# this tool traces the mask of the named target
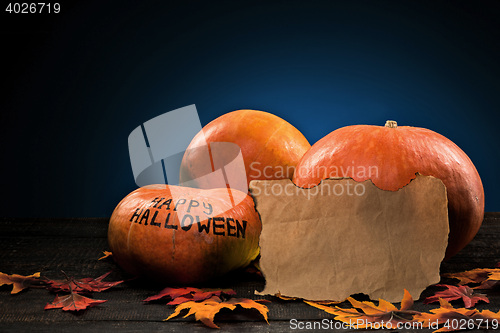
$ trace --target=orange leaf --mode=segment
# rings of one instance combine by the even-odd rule
[[[487,328],[486,325],[490,328],[492,328],[492,322],[496,320],[497,324],[500,319],[500,311],[497,313],[487,310],[480,311],[476,309],[455,308],[448,302],[446,300],[440,299],[440,308],[430,310],[431,313],[422,313],[415,315],[415,319],[426,322],[428,324],[435,323],[439,325],[443,325],[442,327],[434,332],[454,331],[459,329],[460,323],[464,322],[468,324],[466,328],[470,329],[469,325],[473,324],[475,330],[476,329]]]
[[[398,323],[421,322],[421,320],[415,320],[414,316],[420,312],[409,310],[413,304],[413,299],[406,289],[399,309],[391,303],[379,298],[378,306],[372,302],[366,301],[362,302],[358,301],[351,297],[347,299],[353,308],[328,307],[315,302],[305,301],[306,303],[329,313],[335,315],[334,319],[348,324],[353,328],[359,329],[362,328],[385,328],[392,329],[397,327]]]
[[[294,301],[300,299],[295,297],[290,297],[282,295],[281,293],[278,293],[274,295],[276,297],[286,301]]]
[[[496,272],[500,272],[500,269],[477,268],[479,269],[474,269],[469,271],[454,273],[443,274],[444,277],[458,279],[460,285],[463,285],[471,283],[481,283],[487,279],[489,274]]]
[[[4,273],[0,273],[0,286],[5,285],[13,285],[12,289],[11,294],[15,294],[29,287],[40,278],[40,272],[28,276],[24,276],[16,274],[9,275]]]
[[[453,300],[462,299],[464,302],[466,308],[469,308],[473,306],[479,301],[481,300],[489,303],[489,299],[483,294],[476,294],[470,287],[466,286],[457,286],[459,287],[449,285],[439,284],[435,286],[444,287],[448,290],[441,291],[432,296],[428,297],[424,300],[424,304],[428,304],[430,303],[437,302],[441,299],[449,301]]]
[[[500,286],[500,269],[499,269],[496,271],[491,273],[486,280],[481,283],[481,285],[473,288],[475,289],[491,289],[495,287]]]
[[[218,296],[214,296],[209,299],[199,302],[189,301],[177,306],[173,314],[172,314],[165,320],[169,320],[179,315],[184,310],[189,310],[187,314],[183,317],[185,318],[191,315],[195,315],[195,319],[212,328],[219,328],[214,322],[215,315],[222,309],[234,310],[239,306],[246,309],[256,309],[264,318],[268,322],[267,316],[268,308],[264,305],[258,302],[268,302],[265,300],[254,300],[239,298],[233,298],[224,302]]]
[[[401,310],[410,310],[412,307],[414,303],[413,299],[410,293],[405,289],[404,291],[404,295],[401,304]]]
[[[71,292],[70,294],[62,296],[57,296],[52,303],[48,303],[45,307],[45,310],[49,309],[62,308],[63,311],[77,311],[84,310],[89,307],[106,302],[106,300],[99,300],[93,299]]]
[[[171,288],[167,287],[158,294],[147,298],[143,301],[147,302],[159,300],[166,298],[172,299],[173,300],[167,303],[169,305],[176,305],[184,303],[190,301],[202,301],[211,298],[212,296],[216,296],[220,297],[223,295],[231,296],[236,294],[235,290],[229,289],[201,289],[188,287],[180,288]]]
[[[315,303],[323,305],[330,305],[342,303],[342,301],[334,301],[328,300],[324,300],[322,301],[315,301]]]
[[[107,258],[112,257],[112,252],[108,251],[103,251],[104,256],[101,257],[97,260],[102,260]]]

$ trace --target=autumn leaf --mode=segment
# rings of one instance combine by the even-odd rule
[[[97,260],[104,260],[104,259],[112,257],[112,252],[108,251],[103,251],[103,253],[104,255]]]
[[[466,322],[468,329],[470,324],[474,324],[475,329],[487,328],[492,328],[491,324],[493,320],[500,321],[500,311],[497,313],[487,310],[480,311],[476,309],[454,308],[450,303],[443,299],[440,299],[440,307],[429,311],[432,313],[422,313],[415,315],[414,319],[421,321],[428,324],[431,323],[437,323],[444,326],[433,332],[439,332],[454,331],[460,328],[456,323]],[[489,327],[484,326],[489,322]]]
[[[170,299],[172,300],[166,304],[171,305],[176,305],[184,303],[190,301],[202,301],[211,298],[212,296],[216,296],[220,297],[224,295],[229,296],[236,295],[235,291],[231,289],[201,289],[188,287],[180,288],[170,288],[168,287],[164,289],[158,294],[147,298],[143,301],[146,302],[154,301],[166,298]]]
[[[335,315],[334,319],[348,324],[357,329],[364,328],[371,328],[374,323],[381,328],[387,328],[389,329],[397,327],[397,323],[418,322],[413,317],[420,312],[410,310],[413,305],[413,299],[406,289],[399,309],[391,303],[379,298],[378,306],[373,303],[368,301],[360,302],[351,297],[347,299],[353,308],[342,308],[337,306],[331,307],[309,301],[304,302],[308,304],[331,314]]]
[[[123,282],[123,280],[119,281],[115,281],[109,282],[102,280],[105,278],[111,273],[111,271],[97,278],[90,278],[76,279],[67,276],[65,280],[46,280],[47,285],[49,290],[56,292],[62,291],[69,292],[72,290],[76,292],[90,293],[91,292],[100,292],[106,290],[119,284]]]
[[[191,315],[195,315],[195,319],[202,322],[205,325],[212,328],[219,328],[214,322],[214,317],[220,310],[225,309],[234,310],[239,306],[245,309],[256,309],[264,318],[268,323],[268,316],[267,318],[268,308],[260,302],[269,302],[266,300],[255,300],[240,298],[234,298],[224,301],[222,301],[218,296],[214,296],[201,302],[196,302],[192,301],[186,302],[177,306],[173,314],[172,314],[165,320],[169,320],[179,315],[184,310],[190,310],[184,317],[185,318]]]
[[[35,283],[39,282],[40,272],[28,276],[24,276],[16,274],[9,275],[4,273],[0,273],[0,286],[5,285],[13,285],[12,289],[11,294],[15,294],[29,287]]]
[[[474,293],[473,289],[467,286],[457,286],[459,287],[449,285],[439,284],[435,286],[442,287],[446,287],[448,290],[441,291],[432,296],[428,297],[424,300],[424,304],[427,304],[435,302],[439,302],[440,298],[449,301],[460,299],[463,300],[466,308],[470,308],[474,306],[478,301],[484,301],[489,303],[489,299],[484,294],[480,294]]]
[[[106,300],[101,300],[93,299],[86,297],[74,292],[69,293],[71,294],[61,296],[57,296],[52,303],[48,303],[44,308],[45,310],[49,309],[62,308],[63,311],[77,311],[84,310],[89,307],[106,302]]]
[[[286,301],[290,301],[301,300],[300,298],[292,297],[285,296],[280,293],[276,293],[274,296],[281,299]]]
[[[489,274],[496,272],[500,272],[500,269],[479,268],[468,271],[456,273],[451,273],[443,274],[443,277],[458,279],[459,281],[459,285],[463,285],[471,283],[481,283],[487,279]]]
[[[498,262],[495,266],[496,268],[500,268],[500,262]]]
[[[276,297],[286,301],[293,301],[300,300],[304,301],[304,299],[299,298],[295,297],[291,297],[285,296],[280,293],[278,293],[274,295]],[[340,301],[324,300],[322,301],[314,301],[314,303],[322,305],[329,305],[343,303]]]
[[[492,289],[495,287],[500,286],[500,270],[497,271],[499,272],[494,272],[487,276],[489,277],[481,283],[481,285],[473,288],[476,289]]]

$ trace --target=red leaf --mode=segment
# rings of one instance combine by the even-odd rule
[[[15,294],[29,287],[36,282],[39,282],[40,274],[39,272],[28,276],[24,276],[16,274],[9,275],[4,273],[0,273],[0,286],[5,285],[13,285],[12,289],[11,294]]]
[[[158,294],[147,298],[143,301],[148,302],[158,300],[165,298],[172,299],[167,305],[176,305],[184,303],[190,301],[203,301],[212,297],[212,296],[216,296],[220,297],[223,295],[229,296],[236,295],[235,291],[231,289],[223,289],[219,290],[215,289],[201,289],[188,287],[180,288],[171,288],[167,287]]]
[[[425,299],[423,304],[427,304],[435,302],[439,302],[439,299],[443,299],[447,301],[450,301],[459,299],[463,300],[466,308],[470,308],[474,306],[478,301],[484,301],[489,303],[489,299],[483,294],[478,294],[474,293],[473,289],[467,286],[457,286],[459,287],[448,285],[439,284],[435,286],[443,287],[447,287],[447,290],[436,292],[436,294]]]
[[[77,311],[84,310],[89,307],[90,307],[106,302],[106,300],[98,300],[89,298],[76,293],[71,292],[70,294],[62,296],[57,296],[52,303],[48,303],[44,308],[45,310],[49,309],[62,308],[63,311]]]
[[[101,281],[108,276],[112,272],[109,272],[97,278],[90,278],[76,279],[68,277],[64,280],[47,280],[46,282],[48,285],[48,289],[55,292],[63,291],[68,292],[72,290],[76,292],[90,293],[91,292],[100,292],[106,290],[119,284],[123,282],[123,280],[119,281],[111,281],[113,282]]]

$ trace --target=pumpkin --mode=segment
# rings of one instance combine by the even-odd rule
[[[289,123],[281,118],[266,112],[254,110],[238,110],[223,115],[209,123],[194,137],[183,156],[180,169],[180,183],[191,181],[190,186],[202,188],[222,187],[211,179],[207,180],[204,176],[218,169],[214,162],[220,166],[230,165],[240,149],[244,164],[241,168],[243,171],[238,174],[237,170],[227,177],[231,179],[246,179],[246,184],[243,183],[243,187],[231,186],[240,189],[246,188],[251,180],[258,179],[292,179],[294,170],[300,159],[311,146],[302,133]],[[238,149],[235,154],[231,154],[230,149],[223,146],[216,152],[214,151],[215,143],[233,143]],[[207,145],[211,153],[207,153]]]
[[[150,185],[136,190],[125,197],[116,207],[110,219],[108,233],[108,241],[115,260],[124,270],[136,276],[144,276],[163,283],[178,284],[188,284],[201,282],[224,274],[232,270],[246,266],[257,257],[259,250],[258,242],[261,229],[261,223],[252,198],[246,194],[235,190],[223,189],[206,190],[166,185]]]
[[[404,126],[398,127],[396,122],[388,121],[385,126],[358,125],[343,127],[332,132],[313,145],[300,161],[292,181],[298,186],[308,188],[319,184],[322,179],[334,177],[350,177],[357,181],[371,180],[378,187],[385,190],[395,191],[403,187],[416,177],[416,173],[435,177],[441,179],[447,188],[450,233],[445,258],[450,258],[468,244],[476,234],[482,222],[484,214],[484,192],[481,180],[474,165],[466,154],[455,144],[444,136],[428,129]]]

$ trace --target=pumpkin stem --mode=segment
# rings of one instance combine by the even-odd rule
[[[387,120],[385,124],[385,127],[392,128],[397,128],[397,122],[392,120]]]

